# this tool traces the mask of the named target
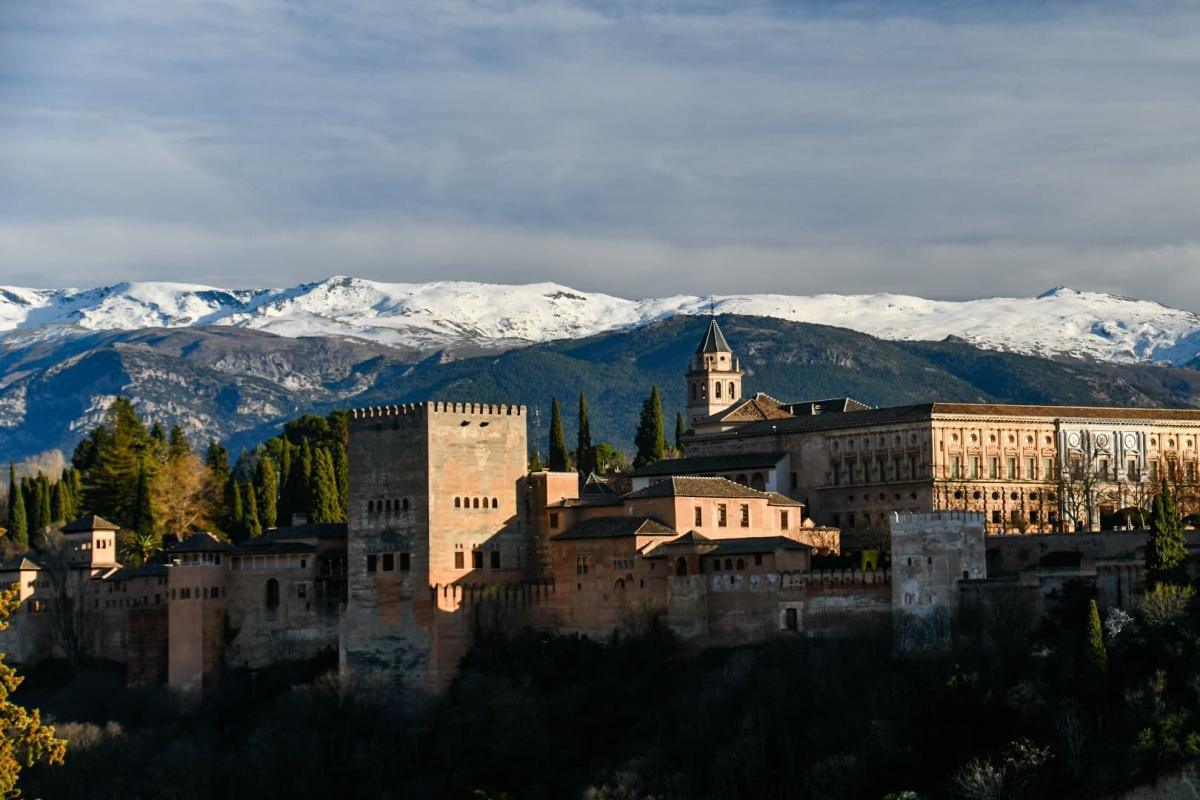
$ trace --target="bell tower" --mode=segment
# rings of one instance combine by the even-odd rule
[[[734,356],[714,316],[710,321],[705,336],[696,351],[686,374],[687,388],[687,414],[689,427],[694,426],[696,422],[723,410],[742,399],[742,373],[739,362]]]

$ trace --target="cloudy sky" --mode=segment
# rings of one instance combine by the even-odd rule
[[[239,286],[288,285],[337,273],[398,282],[451,278],[513,282],[548,280],[623,295],[760,291],[787,293],[901,291],[942,298],[1035,294],[1056,284],[1119,292],[1200,310],[1200,9],[1161,3],[850,3],[545,2],[258,0],[6,0],[0,4],[0,283],[49,287],[157,279]]]

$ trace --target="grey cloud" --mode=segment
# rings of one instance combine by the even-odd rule
[[[1115,291],[1200,308],[1195,219],[1200,172],[1194,80],[1200,60],[1196,12],[1184,6],[1068,6],[993,14],[989,3],[962,7],[954,17],[896,4],[787,10],[761,5],[696,11],[683,5],[548,3],[155,3],[126,0],[25,17],[0,25],[0,176],[0,280],[41,285],[135,278],[198,280],[227,285],[288,284],[337,272],[384,279],[550,280],[627,295],[744,291],[900,291],[939,297],[1035,293],[1056,284]]]

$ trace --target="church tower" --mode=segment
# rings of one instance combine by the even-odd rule
[[[688,397],[687,406],[688,426],[693,427],[697,421],[724,410],[742,398],[742,374],[739,361],[734,357],[716,320],[712,318],[705,335],[690,364],[686,376]]]

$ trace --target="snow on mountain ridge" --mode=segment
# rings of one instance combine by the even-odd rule
[[[689,295],[634,300],[578,290],[553,282],[511,286],[471,282],[383,283],[343,275],[287,288],[236,290],[169,282],[134,282],[90,289],[42,290],[0,286],[0,331],[42,331],[57,327],[94,330],[223,325],[253,328],[289,337],[343,336],[426,350],[465,345],[501,348],[639,326],[676,314],[705,314],[711,300]],[[896,294],[798,296],[774,294],[720,296],[711,299],[717,312],[770,317],[842,327],[892,340],[939,340],[953,335],[982,347],[1044,356],[1069,355],[1121,362],[1160,360],[1186,364],[1200,352],[1200,315],[1147,301],[1057,287],[1036,297],[941,301]]]

